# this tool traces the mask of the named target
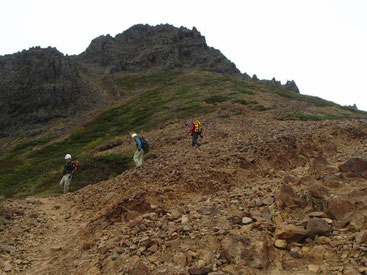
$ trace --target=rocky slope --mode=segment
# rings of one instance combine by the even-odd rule
[[[51,120],[58,118],[69,118],[73,116],[82,114],[89,110],[94,106],[104,104],[105,100],[91,84],[80,76],[76,62],[69,57],[65,56],[54,48],[40,49],[42,48],[32,48],[32,49],[11,55],[0,56],[0,137],[7,136],[10,134],[25,133],[30,130],[39,128]]]
[[[220,106],[230,108],[199,117],[205,126],[203,144],[200,149],[190,147],[190,137],[184,137],[185,128],[180,122],[144,134],[151,139],[152,149],[143,167],[129,170],[113,179],[82,189],[77,192],[49,199],[33,198],[5,201],[2,206],[3,224],[0,229],[1,268],[4,274],[205,274],[215,275],[230,274],[360,274],[367,271],[367,209],[366,162],[355,158],[367,159],[366,143],[367,129],[366,120],[318,121],[278,121],[275,110],[260,113],[240,104],[224,103]],[[133,145],[124,143],[104,152],[121,151]]]

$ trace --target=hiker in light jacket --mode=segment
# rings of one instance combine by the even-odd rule
[[[138,167],[142,165],[143,163],[144,149],[143,151],[142,145],[142,141],[140,137],[135,133],[133,134],[132,135],[132,139],[134,139],[136,144],[137,150],[136,150],[133,158],[136,165],[136,167]]]

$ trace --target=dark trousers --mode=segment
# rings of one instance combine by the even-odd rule
[[[194,147],[195,145],[200,146],[202,145],[198,142],[198,138],[199,134],[195,132],[193,132],[192,135],[192,146]]]

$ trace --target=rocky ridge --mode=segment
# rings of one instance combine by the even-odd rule
[[[158,71],[171,71],[177,69],[194,69],[217,72],[231,75],[240,73],[236,66],[225,57],[220,51],[208,46],[205,41],[205,37],[200,34],[195,27],[191,30],[183,27],[177,28],[167,24],[154,26],[146,25],[135,25],[122,33],[115,36],[114,38],[109,35],[99,37],[93,40],[85,52],[80,55],[81,60],[88,64],[92,64],[108,68],[110,72],[123,71],[140,71],[151,69]]]
[[[24,201],[10,200],[1,205],[4,221],[0,242],[2,270],[14,274],[206,274],[214,275],[229,274],[364,274],[367,269],[366,255],[367,251],[366,173],[366,122],[362,120],[308,122],[275,120],[271,111],[259,115],[245,106],[232,104],[231,111],[221,111],[232,115],[224,120],[214,113],[199,117],[205,126],[203,145],[200,149],[190,148],[190,137],[184,137],[182,125],[175,124],[144,134],[151,137],[152,150],[143,167],[129,170],[113,179],[82,189],[77,192],[48,199],[29,198]],[[123,144],[108,150],[120,151],[131,145]],[[233,115],[241,111],[243,115]]]
[[[80,117],[97,108],[107,108],[119,101],[123,96],[118,92],[110,90],[110,86],[99,83],[97,79],[102,74],[108,77],[118,72],[170,72],[176,70],[198,70],[215,72],[251,80],[247,73],[241,74],[234,64],[230,61],[218,50],[208,46],[205,39],[195,27],[191,30],[183,27],[177,28],[167,24],[154,26],[144,25],[136,25],[113,37],[109,35],[99,37],[93,40],[85,52],[77,56],[65,56],[54,48],[33,48],[11,55],[0,56],[0,137],[13,136],[34,130],[33,134],[40,134],[40,128],[49,129],[51,125],[59,123],[63,119],[71,119],[75,117]],[[283,85],[274,79],[272,80],[258,80],[271,86],[280,87],[296,92],[300,92],[293,80]],[[112,94],[112,103],[110,99]]]

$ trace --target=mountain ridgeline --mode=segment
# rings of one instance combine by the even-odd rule
[[[25,133],[29,135],[41,133],[43,128],[49,127],[76,115],[80,116],[93,110],[110,106],[108,102],[117,100],[125,93],[111,89],[109,85],[95,83],[99,75],[112,75],[116,73],[129,73],[156,74],[177,71],[193,70],[213,72],[231,76],[250,81],[259,81],[255,75],[251,78],[245,73],[243,74],[218,50],[208,46],[205,39],[195,27],[191,30],[183,27],[177,28],[170,25],[151,26],[147,25],[136,25],[113,37],[109,35],[101,36],[93,40],[87,49],[78,56],[65,56],[54,48],[41,48],[37,47],[10,55],[0,56],[0,137],[14,136]],[[295,92],[299,92],[294,81],[289,81],[284,85],[274,79],[261,81],[266,85],[283,88]]]
[[[92,64],[109,68],[111,72],[122,71],[140,71],[144,70],[167,71],[178,69],[194,69],[217,72],[231,75],[240,73],[236,66],[225,57],[220,51],[208,46],[205,41],[205,37],[200,34],[195,27],[191,30],[182,27],[178,28],[168,25],[161,25],[154,27],[146,25],[137,25],[114,37],[108,35],[99,37],[93,40],[85,52],[80,55],[80,59],[87,64]]]

